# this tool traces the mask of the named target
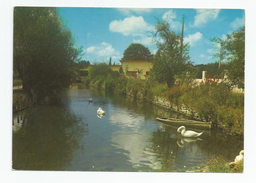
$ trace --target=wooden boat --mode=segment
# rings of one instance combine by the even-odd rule
[[[210,130],[211,126],[211,122],[206,122],[191,120],[182,119],[170,118],[156,118],[156,120],[162,122],[166,124],[175,125],[180,126],[178,125],[191,126],[196,127],[209,128]]]

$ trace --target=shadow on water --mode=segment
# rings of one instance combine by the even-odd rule
[[[20,170],[65,170],[69,165],[75,151],[84,147],[81,138],[88,130],[87,126],[82,125],[80,119],[69,110],[67,100],[63,97],[64,103],[55,103],[54,105],[46,106],[37,106],[18,113],[14,114],[13,137],[13,169]],[[21,119],[18,124],[17,119]]]

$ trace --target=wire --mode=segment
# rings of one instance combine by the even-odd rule
[[[195,26],[194,26],[190,20],[184,15],[185,18],[190,22],[192,26],[196,28],[200,33],[203,33],[201,34],[209,40],[211,39],[207,36]]]

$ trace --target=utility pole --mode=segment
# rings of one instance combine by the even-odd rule
[[[182,55],[183,45],[183,41],[184,27],[184,16],[183,14],[182,26],[181,39],[181,51],[180,49],[181,55],[181,61],[182,59]]]
[[[220,68],[222,60],[223,60],[223,41],[221,39],[221,43],[220,46],[221,44],[220,49],[220,53],[219,64],[219,68]]]

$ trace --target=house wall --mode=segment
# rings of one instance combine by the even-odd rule
[[[110,68],[114,71],[118,71],[119,73],[119,67],[120,69],[121,65],[110,65]]]
[[[146,79],[146,76],[152,67],[152,62],[146,61],[132,60],[134,61],[122,61],[122,64],[123,70],[125,74],[125,75],[129,75],[130,74],[133,78],[134,76],[134,70],[136,73],[137,69],[139,70],[142,70],[142,73],[138,75],[138,78],[142,79]],[[128,72],[129,72],[131,73],[127,73],[126,68],[128,68]],[[136,76],[137,78],[137,73]]]

